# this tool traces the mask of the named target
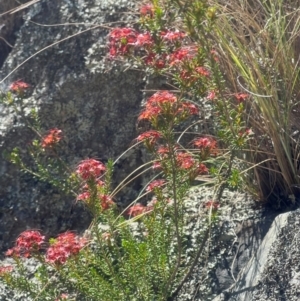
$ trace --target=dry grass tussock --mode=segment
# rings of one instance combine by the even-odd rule
[[[247,152],[247,160],[253,167],[251,173],[247,173],[249,187],[253,186],[259,198],[274,202],[280,198],[292,195],[299,196],[300,192],[300,172],[300,123],[299,119],[300,109],[300,79],[299,75],[300,51],[300,0],[281,1],[244,0],[216,1],[212,0],[212,5],[218,7],[219,15],[214,35],[216,45],[222,57],[223,68],[226,78],[226,85],[237,92],[249,93],[251,97],[246,105],[247,111],[245,116],[248,126],[252,128],[255,134],[255,138],[249,141],[249,148]]]

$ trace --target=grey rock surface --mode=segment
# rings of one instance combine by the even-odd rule
[[[190,278],[186,282],[175,301],[190,301],[194,300],[205,301],[213,300],[215,301],[228,300],[223,298],[230,296],[230,292],[229,288],[233,287],[236,282],[241,271],[255,255],[259,249],[264,238],[267,234],[272,223],[277,213],[269,209],[264,209],[257,207],[257,203],[246,194],[225,190],[220,201],[220,207],[218,210],[217,221],[212,227],[209,240],[203,253],[199,259]],[[205,187],[195,187],[191,189],[187,207],[190,212],[188,216],[191,216],[190,227],[191,237],[196,237],[203,229],[207,223],[207,212],[203,208],[206,202],[214,199],[213,190]],[[199,239],[194,245],[194,249],[202,243]]]
[[[7,14],[0,22],[6,22],[10,30],[10,35],[15,37],[13,48],[5,59],[0,70],[0,90],[7,91],[11,83],[20,79],[30,84],[24,102],[26,104],[25,115],[29,114],[31,108],[35,108],[40,117],[44,133],[55,126],[63,131],[60,155],[74,170],[79,161],[86,158],[97,158],[105,162],[110,158],[116,158],[129,147],[136,136],[136,118],[139,112],[143,95],[141,91],[144,87],[143,75],[135,70],[125,72],[114,63],[104,58],[107,52],[106,37],[110,26],[120,26],[131,22],[136,18],[130,11],[136,5],[135,1],[73,0],[41,0],[15,14]],[[62,197],[55,188],[28,175],[19,172],[18,168],[5,160],[3,151],[11,151],[13,147],[18,146],[25,161],[29,163],[27,149],[35,135],[14,112],[0,104],[0,249],[5,250],[12,245],[20,231],[31,228],[39,229],[50,236],[69,229],[84,230],[89,224],[90,216],[73,197]],[[141,155],[138,150],[130,152],[117,163],[115,170],[115,179],[118,183],[141,162]],[[127,202],[135,195],[135,189],[129,187],[122,196],[117,196],[120,201]],[[10,8],[11,0],[2,0],[0,6]]]
[[[17,12],[13,14],[2,14],[5,12],[14,10],[18,7],[18,3],[15,1],[0,1],[0,58],[0,65],[1,67],[9,53],[12,49],[16,39],[14,32],[18,31],[23,22],[22,16],[22,12]]]
[[[299,300],[300,296],[299,283],[299,257],[300,253],[299,248],[299,237],[300,209],[285,213],[277,216],[255,255],[251,259],[242,271],[241,271],[236,283],[233,287],[229,289],[229,297],[223,300],[234,301],[243,300],[247,301],[254,300],[262,301],[266,300],[275,301],[294,301]]]
[[[236,280],[236,283],[231,291],[231,296],[228,300],[253,300],[253,291],[259,284],[262,279],[266,277],[265,273],[264,275],[266,267],[270,264],[270,256],[272,245],[278,243],[278,239],[280,239],[280,233],[287,223],[288,217],[291,213],[285,213],[276,217],[271,226],[267,234],[264,238],[255,254],[253,256],[242,270],[239,276]]]

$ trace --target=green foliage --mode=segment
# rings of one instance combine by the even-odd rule
[[[233,169],[230,176],[229,175],[228,181],[229,187],[234,188],[238,188],[240,187],[242,183],[242,179],[240,173],[240,171],[236,169]]]

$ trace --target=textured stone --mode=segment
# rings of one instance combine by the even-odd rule
[[[135,15],[126,13],[132,9],[136,3],[128,1],[105,1],[101,0],[75,1],[60,0],[46,1],[42,0],[17,13],[8,16],[4,20],[11,27],[10,34],[16,37],[14,46],[0,70],[1,90],[6,92],[13,81],[21,79],[31,85],[24,100],[26,107],[24,114],[28,115],[31,108],[35,108],[39,114],[44,132],[56,126],[63,131],[63,140],[61,144],[60,155],[71,168],[75,168],[79,161],[88,157],[97,158],[105,162],[110,158],[116,158],[129,147],[136,136],[136,118],[139,112],[143,95],[141,91],[144,87],[143,75],[135,70],[125,72],[114,63],[104,58],[107,52],[106,38],[110,24],[117,25],[113,22],[119,21],[119,25],[130,23],[135,19]],[[26,148],[35,136],[20,117],[0,104],[0,217],[1,221],[0,238],[0,249],[5,250],[11,246],[19,233],[27,228],[37,228],[50,235],[69,229],[84,230],[89,224],[90,216],[74,198],[61,196],[53,186],[34,179],[31,175],[20,173],[19,169],[4,159],[4,151],[11,151],[13,147],[18,146],[25,161],[30,162]],[[134,150],[121,158],[115,165],[115,183],[117,183],[142,162],[140,150]],[[130,201],[135,195],[140,183],[136,182],[134,187],[124,189],[126,194],[116,196],[116,200],[125,203]],[[1,6],[11,0],[3,0]]]
[[[241,272],[237,282],[230,290],[230,297],[226,300],[231,301],[246,300],[244,301],[256,300],[260,301],[267,300],[274,301],[281,300],[298,301],[300,296],[299,285],[299,249],[298,240],[299,238],[300,210],[298,209],[280,215],[275,219],[267,234],[263,240],[257,252]]]
[[[261,209],[257,208],[255,202],[245,194],[225,190],[221,199],[217,217],[217,222],[213,224],[210,234],[209,242],[206,243],[206,247],[203,253],[200,257],[191,276],[187,281],[175,301],[208,300],[222,301],[221,295],[222,291],[224,296],[230,296],[229,288],[233,286],[240,272],[254,255],[259,247],[277,213],[271,210]],[[199,231],[202,231],[207,225],[207,213],[203,208],[206,202],[214,198],[214,194],[213,190],[206,187],[195,187],[191,189],[187,203],[187,209],[191,220],[189,229],[194,251],[201,243],[201,238],[199,241]],[[193,241],[193,237],[198,237],[198,240]]]

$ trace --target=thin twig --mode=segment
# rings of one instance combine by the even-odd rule
[[[166,285],[165,290],[165,291],[167,295],[169,289],[173,282],[175,278],[179,268],[180,267],[182,250],[182,240],[180,235],[179,224],[179,218],[178,203],[177,194],[178,192],[176,184],[176,161],[173,147],[172,142],[169,141],[169,151],[171,159],[172,177],[172,188],[174,207],[174,219],[175,229],[177,244],[178,252],[177,257],[176,264],[168,281]]]
[[[85,30],[84,30],[72,35],[60,40],[49,45],[43,48],[32,55],[26,59],[20,64],[15,68],[6,76],[0,81],[0,85],[2,83],[17,70],[23,65],[31,59],[40,53],[62,42],[72,38],[81,34],[89,31],[94,29],[102,27],[106,29],[110,29],[110,27],[102,25],[98,25]]]
[[[11,11],[10,10],[10,14],[13,14],[26,8],[34,4],[35,4],[41,0],[33,0],[31,1],[26,3],[15,8]]]
[[[10,47],[13,48],[13,47],[5,38],[1,37],[0,38],[1,39]]]
[[[13,14],[32,5],[40,1],[41,0],[33,0],[29,2],[21,5],[17,7],[11,9],[1,14],[0,13],[0,17],[5,15],[8,14]]]
[[[254,93],[248,90],[241,84],[239,80],[240,76],[237,77],[237,82],[240,87],[244,90],[250,94],[258,97],[269,98],[273,97],[273,95],[262,95]]]

